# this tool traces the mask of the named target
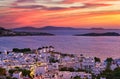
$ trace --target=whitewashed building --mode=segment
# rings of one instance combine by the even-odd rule
[[[82,69],[86,70],[87,69],[91,69],[95,66],[95,62],[94,58],[90,57],[87,57],[83,59],[82,62]]]

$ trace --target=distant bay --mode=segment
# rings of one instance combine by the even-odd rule
[[[111,32],[115,32],[120,34],[120,29],[116,30],[118,29],[110,29],[98,30],[94,30],[88,29],[90,30],[84,29],[86,30],[81,29],[83,30],[15,30],[13,31],[24,32],[42,32],[49,33],[57,35],[72,35],[79,34],[92,33],[100,33]]]
[[[8,37],[0,37],[0,50],[5,50],[3,49],[10,50],[13,48],[34,48],[32,49],[44,46],[48,46],[51,45],[55,47],[55,50],[63,53],[68,53],[79,54],[77,55],[83,54],[87,56],[96,56],[101,58],[104,59],[107,57],[119,58],[120,56],[120,37],[113,36],[109,37],[105,36],[97,37],[91,37],[79,36],[81,37],[76,36],[66,35],[67,36],[61,35],[59,35],[55,36],[24,36]]]

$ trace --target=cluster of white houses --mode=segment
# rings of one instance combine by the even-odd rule
[[[61,56],[60,54],[56,53],[50,53],[55,50],[54,49],[53,47],[43,47],[45,48],[40,48],[35,52],[37,53],[31,53],[27,54],[21,53],[13,53],[15,52],[6,53],[6,51],[0,54],[0,67],[6,68],[7,70],[12,69],[16,67],[18,67],[27,69],[31,70],[31,71],[30,75],[34,78],[32,79],[72,79],[77,76],[78,76],[82,79],[88,78],[86,79],[92,79],[92,74],[97,75],[104,70],[105,70],[106,66],[106,62],[95,62],[94,57],[85,57],[82,55],[78,55],[72,56],[72,57],[68,55],[66,56]],[[116,59],[115,61],[116,62],[111,65],[111,70],[113,70],[118,66],[120,65],[120,59]],[[75,70],[71,72],[69,71],[61,71],[60,68],[72,68]],[[20,77],[21,72],[17,73],[14,73],[13,76],[19,79],[24,79]],[[78,72],[75,72],[79,70],[82,70]],[[106,78],[102,78],[100,79],[104,79]],[[87,73],[85,72],[86,70],[87,72]],[[51,61],[53,62],[50,62]]]

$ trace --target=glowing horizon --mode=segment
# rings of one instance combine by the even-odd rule
[[[40,27],[47,26],[56,26],[67,27],[84,28],[88,28],[92,27],[99,28],[118,28],[120,29],[120,8],[120,1],[118,0],[8,0],[1,0],[0,3],[0,26],[7,28],[12,28],[28,26]]]

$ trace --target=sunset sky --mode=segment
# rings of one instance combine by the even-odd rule
[[[120,30],[120,0],[0,0],[0,26],[7,28],[11,28],[29,26],[39,27],[48,26],[56,26],[66,27],[85,28],[97,27],[110,28],[119,28]]]

